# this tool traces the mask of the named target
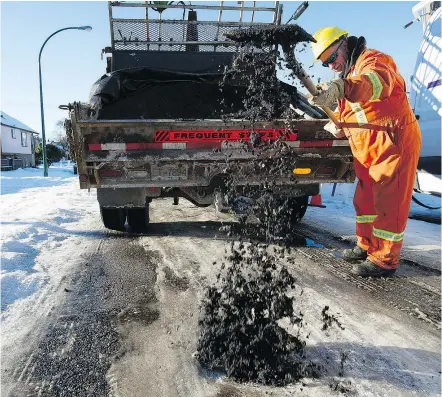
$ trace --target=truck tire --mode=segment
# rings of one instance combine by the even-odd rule
[[[269,196],[263,196],[256,204],[254,208],[254,214],[264,227],[266,231],[266,235],[279,238],[290,238],[292,231],[292,227],[302,219],[306,212],[308,203],[308,195],[297,197],[280,197],[268,195]]]
[[[294,198],[289,198],[288,205],[291,210],[292,210],[290,216],[290,222],[292,225],[298,223],[304,216],[307,210],[308,204],[308,200],[309,196],[305,195],[307,196],[303,196]]]
[[[148,231],[149,217],[149,206],[148,204],[144,207],[135,207],[127,209],[127,219],[130,229],[131,233],[145,233]]]
[[[125,231],[126,211],[124,208],[106,207],[100,206],[100,212],[102,221],[104,226],[109,229],[114,230],[121,231]]]

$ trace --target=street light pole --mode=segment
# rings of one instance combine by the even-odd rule
[[[42,132],[42,151],[44,171],[44,177],[48,177],[48,169],[46,148],[45,127],[44,117],[43,94],[42,85],[41,62],[41,56],[43,49],[50,38],[51,38],[58,33],[65,30],[80,30],[91,31],[93,27],[87,26],[82,26],[78,27],[68,27],[58,30],[49,36],[44,42],[40,50],[39,55],[38,61],[39,67],[39,75],[40,97],[41,116]]]

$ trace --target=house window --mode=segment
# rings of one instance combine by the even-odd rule
[[[27,133],[25,132],[21,132],[21,145],[24,147],[28,146],[27,145]]]
[[[11,135],[13,139],[16,139],[16,132],[14,128],[11,128]]]

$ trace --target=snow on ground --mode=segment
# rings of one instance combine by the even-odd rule
[[[91,215],[95,220],[98,215],[98,207],[95,193],[79,189],[77,176],[73,175],[73,168],[51,168],[49,170],[49,177],[43,177],[43,169],[21,169],[1,173],[1,237],[2,241],[1,258],[1,301],[2,321],[11,316],[15,306],[23,308],[41,295],[43,290],[54,282],[58,283],[65,275],[70,266],[79,256],[78,248],[79,240],[90,234],[87,228],[80,226],[91,220]]]
[[[73,174],[72,167],[61,168],[51,167],[49,171],[49,177],[43,177],[42,169],[22,169],[1,173],[1,234],[2,242],[1,265],[1,307],[3,318],[8,317],[15,306],[36,298],[40,290],[54,282],[59,282],[67,270],[68,263],[73,263],[74,259],[79,257],[78,247],[80,239],[98,237],[86,227],[92,221],[97,222],[99,218],[99,210],[95,191],[79,190],[77,176]],[[310,208],[303,222],[315,225],[334,234],[339,234],[348,239],[354,239],[355,217],[352,201],[355,185],[351,184],[338,185],[332,197],[333,184],[323,184],[321,190],[326,209]],[[409,218],[404,241],[404,257],[424,260],[440,269],[441,239],[440,225]],[[440,217],[440,210],[426,210],[412,202],[411,215],[423,214],[437,221]],[[418,195],[419,199],[425,203],[434,206],[440,205],[440,200],[430,196]]]

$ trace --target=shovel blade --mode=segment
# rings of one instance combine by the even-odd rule
[[[261,26],[244,29],[237,29],[224,33],[225,37],[237,43],[249,43],[259,47],[265,47],[275,45],[280,45],[284,47],[296,45],[297,43],[304,42],[317,42],[311,35],[298,25],[292,24],[293,25],[271,26]]]

